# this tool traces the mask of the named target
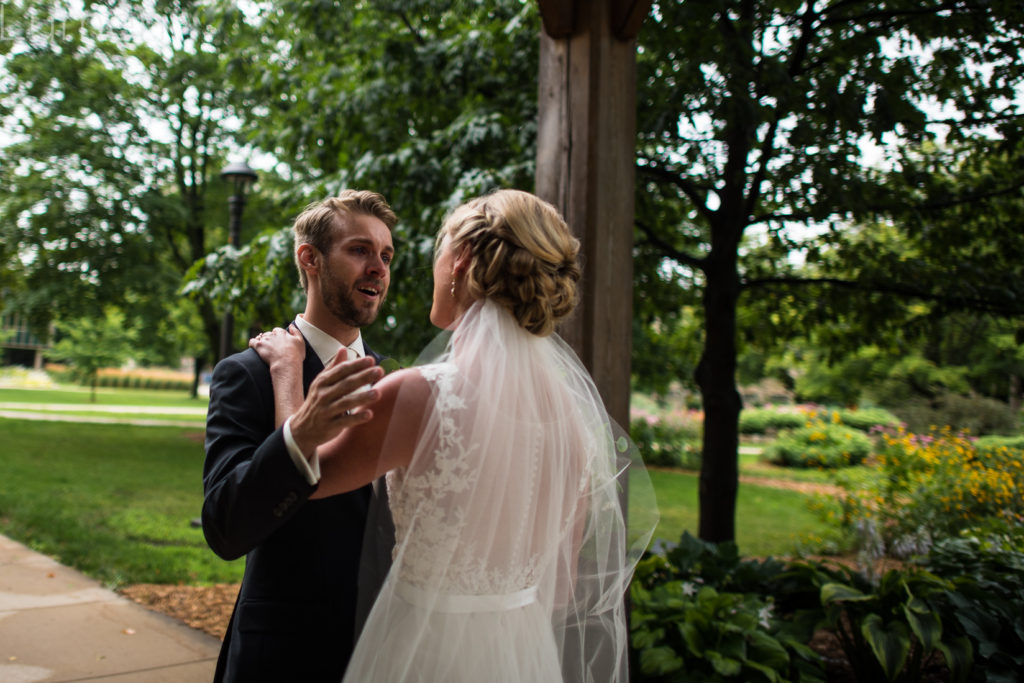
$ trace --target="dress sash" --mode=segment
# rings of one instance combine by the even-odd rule
[[[445,594],[429,592],[400,579],[396,584],[396,593],[407,602],[418,607],[435,610],[439,612],[458,614],[485,612],[497,612],[517,609],[537,601],[539,589],[536,585],[512,593],[472,595],[466,594]]]

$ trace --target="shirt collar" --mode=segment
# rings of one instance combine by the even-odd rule
[[[300,315],[295,318],[295,323],[318,357],[326,367],[344,345],[332,336],[318,328]],[[355,340],[348,346],[350,359],[353,359],[353,352],[358,358],[366,355],[360,331]]]

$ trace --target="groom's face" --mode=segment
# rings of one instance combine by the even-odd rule
[[[380,219],[369,215],[350,215],[336,219],[334,238],[327,252],[323,256],[323,265],[318,282],[320,295],[327,309],[343,324],[357,328],[370,324],[376,319],[390,284],[390,266],[394,253],[390,230]]]

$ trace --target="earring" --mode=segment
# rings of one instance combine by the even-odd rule
[[[450,291],[453,298],[455,298],[456,294],[456,281],[453,275],[453,278],[451,282],[451,286]]]

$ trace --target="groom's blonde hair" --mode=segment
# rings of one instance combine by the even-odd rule
[[[304,291],[308,289],[308,277],[298,261],[298,247],[302,244],[309,244],[325,255],[329,251],[336,233],[334,229],[335,221],[345,221],[349,216],[368,215],[378,218],[392,231],[398,219],[383,196],[371,191],[345,189],[336,196],[309,204],[296,219],[293,225],[294,247],[294,254],[301,285]]]
[[[577,302],[577,284],[582,273],[577,259],[580,245],[557,210],[552,205],[529,193],[516,190],[501,190],[492,194],[477,198],[455,209],[445,222],[438,236],[437,246],[446,234],[450,237],[450,249],[457,253],[466,245],[470,251],[470,264],[466,273],[467,292],[475,299],[488,298],[508,309],[523,328],[538,336],[545,336],[553,332],[556,324],[571,313]]]

